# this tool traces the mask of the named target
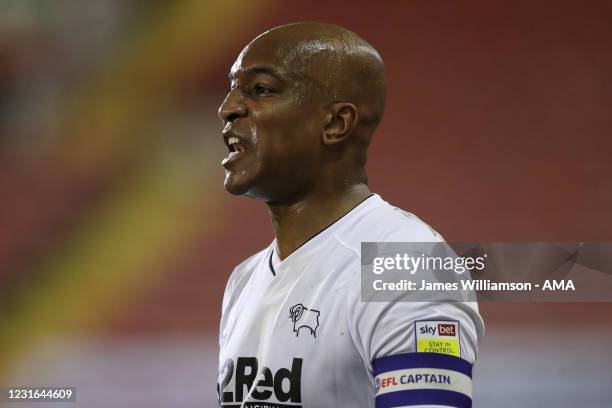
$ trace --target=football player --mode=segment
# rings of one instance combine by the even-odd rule
[[[471,407],[471,374],[483,325],[475,302],[363,302],[360,296],[360,242],[442,242],[442,238],[420,219],[393,206],[369,190],[365,169],[368,146],[384,112],[386,88],[384,65],[379,53],[361,37],[341,27],[319,23],[297,23],[271,29],[251,41],[238,56],[230,71],[231,88],[219,110],[228,155],[221,163],[225,170],[225,187],[228,192],[261,200],[267,204],[275,236],[273,243],[237,266],[230,276],[224,296],[221,318],[218,393],[221,407],[348,407]]]

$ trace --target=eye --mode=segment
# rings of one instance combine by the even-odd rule
[[[260,84],[256,84],[253,89],[255,95],[260,96],[265,96],[269,95],[273,93],[272,89],[264,85]]]

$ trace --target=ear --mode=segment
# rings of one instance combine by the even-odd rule
[[[359,110],[352,103],[344,102],[333,103],[327,117],[328,121],[323,131],[323,143],[326,145],[332,145],[337,144],[345,140],[357,123]]]

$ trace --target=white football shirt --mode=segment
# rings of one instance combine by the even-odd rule
[[[224,407],[266,408],[289,407],[318,408],[326,407],[377,408],[408,406],[471,406],[471,369],[476,359],[478,338],[485,331],[476,303],[458,302],[439,303],[409,302],[361,302],[360,255],[361,242],[440,242],[443,238],[415,216],[390,205],[379,196],[373,194],[337,221],[306,242],[281,262],[276,251],[276,241],[235,268],[229,279],[224,295],[220,328],[220,342],[218,390],[220,405]]]

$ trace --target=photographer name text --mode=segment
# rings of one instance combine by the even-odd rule
[[[530,291],[534,290],[551,291],[575,291],[575,286],[572,280],[546,280],[540,283],[526,282],[497,282],[489,280],[463,280],[459,282],[432,282],[425,280],[418,282],[407,280],[402,280],[395,282],[387,282],[379,279],[373,281],[373,289],[377,291],[455,291],[459,290],[470,291]]]

